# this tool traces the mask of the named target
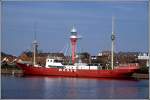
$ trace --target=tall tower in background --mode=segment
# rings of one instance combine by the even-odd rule
[[[73,27],[71,31],[71,36],[70,37],[72,48],[72,62],[74,65],[75,61],[76,53],[76,49],[78,37],[77,36],[77,32],[74,26]]]

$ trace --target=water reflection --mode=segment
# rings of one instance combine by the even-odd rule
[[[14,99],[17,98],[24,99],[22,98],[39,99],[45,98],[48,99],[96,99],[109,99],[109,98],[114,99],[121,98],[119,99],[124,99],[131,98],[129,99],[147,98],[149,93],[148,92],[148,80],[122,80],[102,79],[98,79],[78,78],[74,78],[54,77],[15,77],[11,78],[8,76],[2,76],[2,98],[10,98]],[[13,83],[13,87],[9,87],[12,85]]]

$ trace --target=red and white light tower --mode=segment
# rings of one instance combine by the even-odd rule
[[[78,37],[77,36],[77,32],[74,26],[73,27],[71,31],[71,36],[70,37],[72,48],[72,63],[74,64],[75,63],[76,53],[76,49]]]

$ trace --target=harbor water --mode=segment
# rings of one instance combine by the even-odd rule
[[[148,99],[149,97],[149,80],[142,80],[130,79],[122,80],[108,79],[84,78],[54,77],[50,77],[26,76],[27,77],[18,76],[2,75],[1,78],[1,95],[2,99]]]

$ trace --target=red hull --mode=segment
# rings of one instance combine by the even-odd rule
[[[27,66],[27,64],[25,64],[17,63],[17,65],[23,69],[23,73],[26,75],[33,75],[48,76],[60,76],[75,77],[87,77],[102,78],[126,78],[131,76],[131,75],[139,68],[135,65],[130,66],[122,67],[112,70],[81,70],[79,69],[75,71],[70,71],[72,70],[66,71],[68,70],[63,71],[58,68],[51,68],[39,67],[29,66],[31,65]]]

